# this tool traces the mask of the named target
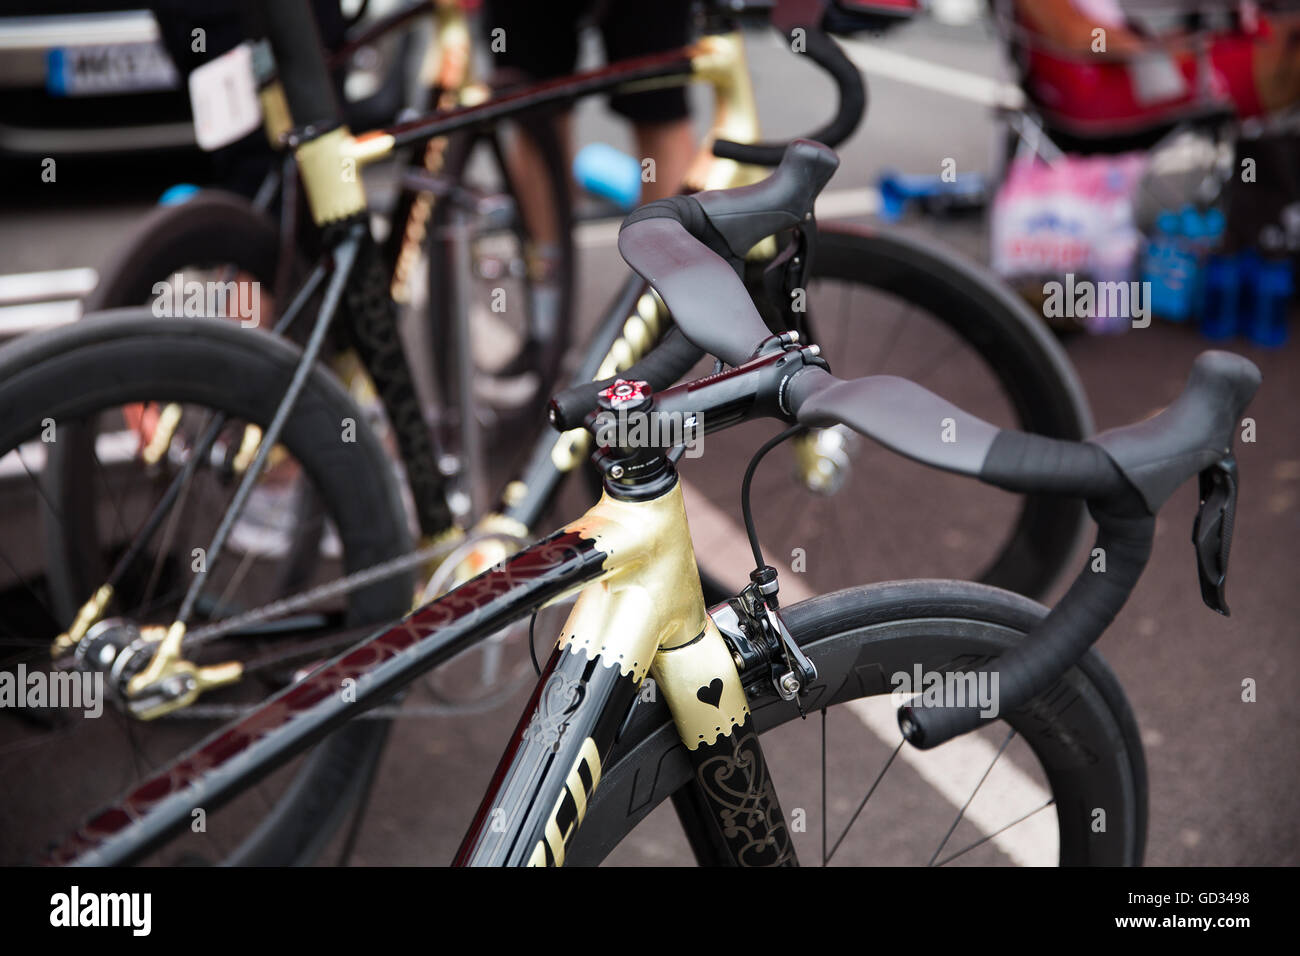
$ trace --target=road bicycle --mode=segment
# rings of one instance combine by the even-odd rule
[[[57,844],[48,858],[62,863],[115,864],[140,860],[189,823],[196,808],[212,808],[293,755],[479,639],[574,591],[579,595],[455,857],[457,865],[548,865],[600,862],[651,809],[670,797],[699,863],[748,866],[798,864],[795,834],[765,755],[777,728],[827,710],[889,692],[888,674],[914,667],[1000,680],[994,714],[965,698],[910,696],[896,710],[900,740],[867,790],[864,805],[905,744],[924,751],[992,724],[1003,739],[995,763],[1018,737],[1044,774],[1051,799],[1006,826],[1055,810],[1060,863],[1139,864],[1145,833],[1145,777],[1140,742],[1121,689],[1091,647],[1129,597],[1149,557],[1157,512],[1179,484],[1198,475],[1201,504],[1192,530],[1203,601],[1226,614],[1225,583],[1237,487],[1233,434],[1262,377],[1252,362],[1227,352],[1205,352],[1195,361],[1183,394],[1155,417],[1074,443],[996,427],[899,376],[835,377],[822,350],[791,332],[772,334],[741,281],[743,250],[776,229],[800,231],[812,221],[813,200],[839,162],[830,148],[797,140],[775,173],[759,184],[651,203],[626,218],[620,232],[620,254],[662,297],[686,339],[724,363],[725,370],[661,390],[627,378],[557,396],[551,407],[560,426],[586,403],[585,426],[596,433],[603,418],[689,419],[707,434],[760,418],[791,426],[757,450],[742,482],[742,504],[756,565],[749,587],[709,610],[703,598],[677,471],[683,447],[617,442],[596,451],[604,495],[586,515],[348,649],[167,766]],[[841,424],[918,463],[1002,487],[1083,498],[1097,527],[1095,550],[1062,600],[1050,611],[1005,591],[961,582],[922,580],[849,589],[785,607],[777,570],[765,563],[748,504],[753,475],[762,456],[798,429]],[[929,861],[964,857],[988,841],[948,851],[969,799]],[[0,352],[2,367],[37,358],[41,342]],[[20,426],[7,414],[0,447],[9,447]],[[6,399],[24,385],[19,374],[2,380]],[[29,393],[49,378],[27,376]],[[21,428],[40,428],[32,411]]]
[[[476,498],[480,517],[487,503],[484,459],[513,460],[497,444],[491,456],[478,432],[490,394],[518,393],[518,379],[530,377],[529,396],[549,396],[564,345],[571,337],[572,255],[563,253],[558,289],[516,296],[501,277],[530,272],[520,258],[529,241],[506,174],[495,173],[505,190],[465,189],[466,166],[476,147],[501,162],[501,121],[535,116],[539,107],[626,86],[650,70],[664,83],[704,79],[718,90],[716,123],[691,172],[694,188],[719,188],[751,182],[758,170],[742,163],[774,163],[780,148],[739,145],[758,137],[757,113],[740,38],[733,19],[716,17],[698,48],[489,98],[466,65],[472,60],[468,31],[456,4],[438,4],[437,59],[423,73],[437,76],[429,98],[453,112],[433,120],[432,135],[407,129],[401,140],[415,142],[400,177],[409,188],[388,218],[395,224],[381,253],[390,291],[400,304],[423,238],[430,236],[429,323],[416,323],[417,332],[427,332],[438,391],[439,421],[459,420],[453,434],[423,426],[413,411],[390,408],[394,371],[429,364],[393,347],[386,370],[363,347],[362,362],[397,427],[397,449],[408,470],[418,469],[413,491],[422,534],[436,537],[449,525],[448,486],[474,492],[453,497],[461,522],[467,497]],[[913,377],[940,376],[965,367],[991,394],[971,396],[984,413],[1054,437],[1079,438],[1092,430],[1086,402],[1065,358],[1022,307],[967,265],[897,234],[823,227],[809,268],[807,311],[772,319],[817,328],[817,338],[863,356],[861,372],[894,370]],[[296,233],[228,197],[214,194],[156,213],[110,267],[87,305],[90,312],[148,302],[158,281],[179,274],[200,276],[218,264],[257,279],[283,303],[291,296],[281,272]],[[1059,576],[1082,515],[1073,505],[1028,498],[1021,509],[1003,508],[989,529],[964,528],[966,541],[985,540],[989,546],[944,569],[1037,596]],[[629,282],[616,295],[574,369],[575,380],[605,377],[637,360],[669,327],[668,318],[639,282]],[[60,616],[71,619],[109,569],[87,566],[87,557],[112,548],[94,546],[94,527],[48,522],[55,604]],[[809,28],[808,56],[832,74],[840,90],[838,115],[813,137],[834,146],[858,126],[866,104],[861,79],[830,38]],[[809,488],[846,494],[855,455],[841,432],[819,430],[798,442],[796,468]],[[582,456],[555,452],[544,437],[531,456],[516,456],[538,496],[498,508],[515,534],[535,526],[555,483],[542,474],[553,457],[571,464]],[[523,305],[504,314],[535,331],[507,335],[511,343],[492,350],[500,376],[466,353],[475,328],[490,318],[497,329],[503,316],[485,314],[493,292]],[[49,466],[57,498],[82,494],[78,479],[91,470],[84,441],[55,448]],[[542,150],[561,234],[568,238],[571,220],[559,145],[549,140]],[[263,56],[268,135],[282,143],[291,127],[280,81]],[[346,339],[375,339],[345,303],[339,321]],[[472,229],[473,243],[450,220],[472,209],[495,210]],[[518,401],[505,434],[522,434],[536,402]],[[514,232],[513,251],[502,257],[483,250],[503,232]],[[875,327],[847,318],[866,295]],[[395,14],[366,33],[366,38],[400,25],[410,14]],[[276,182],[294,183],[292,152]],[[412,462],[442,461],[452,477]],[[756,277],[771,260],[771,251],[750,267]],[[306,180],[305,191],[319,195],[330,187]],[[546,123],[530,122],[529,134],[545,137]],[[765,291],[775,300],[787,295],[771,281]],[[864,578],[860,569],[846,569],[845,581]],[[543,318],[532,307],[543,300],[551,304]],[[304,201],[298,190],[281,207]],[[766,18],[768,4],[747,16]],[[769,270],[768,280],[789,277]]]
[[[123,712],[82,742],[51,714],[48,726],[13,729],[10,753],[27,753],[47,737],[71,740],[72,755],[42,758],[48,785],[15,786],[4,795],[17,814],[82,810],[65,784],[67,766],[109,790],[124,766],[134,777],[190,743],[205,720],[227,719],[363,634],[363,628],[409,609],[418,567],[448,586],[502,560],[540,526],[563,478],[583,463],[591,440],[566,402],[580,409],[617,371],[665,389],[692,368],[699,351],[671,328],[668,311],[640,280],[624,287],[579,364],[573,381],[589,383],[555,405],[564,435],[538,440],[522,473],[506,485],[498,507],[466,531],[452,522],[438,453],[417,404],[394,321],[389,277],[364,225],[363,184],[337,175],[344,163],[551,103],[639,82],[705,77],[717,86],[721,101],[716,136],[735,130],[757,136],[738,35],[714,35],[690,50],[612,67],[357,138],[330,120],[309,121],[295,150],[308,200],[323,219],[328,252],[275,322],[279,333],[292,333],[317,296],[324,300],[301,351],[230,323],[141,319],[138,310],[118,313],[28,344],[10,371],[45,378],[39,398],[13,398],[20,415],[41,406],[58,439],[6,446],[13,475],[37,477],[48,521],[44,568],[5,556],[18,590],[33,592],[29,622],[9,627],[10,664],[45,652],[55,634],[57,667],[78,666],[96,653],[113,657]],[[1060,351],[1012,296],[966,265],[897,236],[824,227],[802,230],[745,272],[776,329],[794,329],[834,350],[841,368],[855,365],[855,320],[899,299],[905,307],[882,331],[871,371],[966,380],[970,365],[990,367],[968,398],[985,417],[1066,439],[1088,432],[1087,407]],[[384,740],[386,719],[347,727],[260,795],[273,810],[234,855],[243,861],[273,862],[312,858],[364,794]],[[962,511],[967,540],[993,546],[984,581],[1030,591],[1045,587],[1067,558],[1080,521],[1078,504],[1045,494],[993,495]],[[396,437],[423,545],[413,551],[403,495],[374,432],[329,376],[314,369],[337,314],[350,330]],[[332,116],[321,56],[297,4],[271,4],[267,29],[293,116]],[[903,494],[945,501],[950,486],[870,460],[859,451],[858,484],[840,492],[879,501],[886,476]],[[804,481],[846,458],[847,430],[832,425],[793,439]],[[254,492],[265,487],[293,519],[289,539],[258,543],[240,522]],[[785,524],[768,538],[783,552],[843,523],[834,497],[801,525]],[[48,608],[29,580],[43,569],[76,577],[71,606]],[[900,573],[885,554],[880,563],[893,574],[869,574],[856,560],[809,576],[827,589]],[[883,507],[873,521],[881,539],[910,533],[904,510]],[[759,485],[760,508],[788,499],[788,483]],[[725,159],[709,175],[728,183],[754,175]],[[743,439],[719,433],[714,445],[731,457],[748,453]],[[810,311],[798,314],[785,305],[797,288],[809,291]],[[767,160],[773,148],[718,147]],[[855,124],[861,105],[831,123],[841,131]],[[711,604],[729,593],[706,577]],[[106,614],[143,625],[123,632]],[[122,435],[122,419],[147,422]],[[844,324],[829,321],[837,304]]]

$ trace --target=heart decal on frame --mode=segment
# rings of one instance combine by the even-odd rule
[[[715,678],[706,686],[700,687],[697,691],[697,698],[702,702],[709,704],[714,707],[718,707],[722,696],[724,685],[721,678]]]

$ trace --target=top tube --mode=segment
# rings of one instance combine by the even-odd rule
[[[667,85],[679,85],[688,82],[693,74],[692,59],[698,50],[693,46],[674,51],[625,60],[605,67],[531,85],[518,91],[495,95],[489,102],[435,113],[382,129],[364,133],[359,136],[390,135],[396,147],[400,147],[457,131],[473,125],[486,123],[542,106],[566,102],[590,95],[648,82],[660,81]]]

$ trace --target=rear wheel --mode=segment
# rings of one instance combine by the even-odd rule
[[[0,472],[32,520],[44,499],[47,521],[74,520],[84,532],[80,566],[107,572],[135,541],[145,543],[119,584],[105,615],[137,625],[167,625],[202,560],[210,576],[191,623],[197,628],[286,595],[285,565],[293,560],[292,536],[271,527],[234,533],[224,555],[214,560],[203,553],[242,476],[237,463],[248,427],[269,425],[299,356],[284,340],[219,319],[160,319],[135,309],[100,316],[0,349]],[[111,693],[119,683],[103,671],[102,715],[58,707],[5,708],[0,724],[0,795],[11,823],[0,837],[0,858],[10,863],[30,860],[42,850],[44,840],[75,828],[84,814],[104,804],[244,709],[345,647],[358,628],[398,619],[409,607],[414,585],[409,571],[355,590],[299,617],[300,628],[251,628],[185,651],[195,663],[252,662],[239,682],[207,692],[193,705],[150,721],[135,719]],[[379,441],[336,381],[319,369],[313,373],[272,454],[276,463],[254,489],[287,504],[285,476],[318,503],[322,546],[314,570],[325,579],[365,568],[408,551],[412,544],[398,486]],[[279,865],[310,860],[325,846],[367,786],[387,733],[387,720],[362,720],[349,726],[236,799],[230,810],[205,816],[204,825],[153,857],[167,863],[193,856]],[[69,624],[50,601],[50,556],[36,546],[3,555],[5,616],[2,668],[77,673],[68,653],[50,661],[51,640]],[[50,449],[70,440],[82,442],[83,481],[61,502],[78,510],[68,515],[52,502],[42,480]],[[144,461],[142,434],[130,423],[170,405],[180,412],[154,463]],[[171,486],[180,492],[151,536],[141,532]],[[109,642],[109,661],[136,659]],[[9,535],[8,541],[40,541],[39,536]],[[356,428],[342,439],[348,418]]]
[[[969,671],[1004,653],[1047,613],[1044,607],[1007,592],[961,581],[908,581],[851,589],[789,606],[783,613],[791,631],[819,671],[802,702],[809,719],[771,692],[751,701],[754,719],[783,809],[806,825],[790,827],[801,864],[1138,865],[1142,860],[1146,830],[1147,790],[1145,764],[1134,716],[1114,675],[1095,651],[1090,651],[1049,690],[1001,720],[925,753],[904,745],[896,722],[891,679],[897,673]],[[639,705],[606,767],[568,859],[580,865],[690,859],[691,850],[667,808],[651,812],[696,784],[664,702]]]

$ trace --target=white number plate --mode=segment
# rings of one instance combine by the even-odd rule
[[[178,81],[177,71],[162,46],[157,41],[106,45],[71,46],[52,49],[47,55],[47,90],[51,95],[73,97],[152,91],[175,88]]]
[[[215,150],[234,142],[249,134],[261,124],[261,111],[253,72],[251,50],[248,45],[241,45],[196,69],[189,75],[189,89],[197,144],[205,151]]]

